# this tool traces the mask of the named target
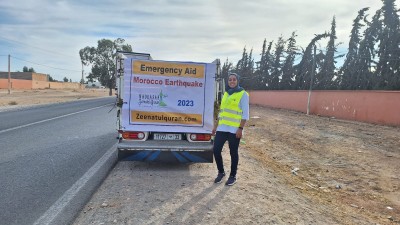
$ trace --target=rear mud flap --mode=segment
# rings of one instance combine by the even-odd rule
[[[172,151],[150,150],[124,150],[118,149],[118,159],[121,161],[134,161],[153,162],[176,163],[213,163],[213,151]]]

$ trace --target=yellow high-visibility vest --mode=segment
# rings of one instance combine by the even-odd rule
[[[247,92],[243,90],[244,91],[234,93],[230,96],[226,91],[224,94],[221,103],[219,117],[219,124],[224,124],[229,126],[238,127],[240,126],[240,124],[242,117],[243,112],[242,111],[239,106],[240,101],[242,97],[246,92],[247,95]]]

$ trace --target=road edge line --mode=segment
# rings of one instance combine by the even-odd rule
[[[104,180],[118,161],[116,142],[86,173],[52,205],[39,219],[35,221],[34,225],[48,225],[71,224],[75,219],[78,214],[90,199],[93,194]]]
[[[0,130],[0,134],[3,133],[10,131],[16,130],[22,128],[23,128],[34,125],[39,124],[50,121],[66,117],[73,115],[78,114],[89,111],[107,106],[113,104],[109,103],[111,104],[108,104],[91,108],[75,112],[66,114],[59,116],[34,122],[23,125],[2,130]]]

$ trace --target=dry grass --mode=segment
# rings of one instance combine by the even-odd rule
[[[64,102],[71,101],[88,98],[107,97],[109,89],[102,89],[66,90],[45,89],[35,90],[12,90],[9,95],[7,89],[0,89],[0,108],[17,105],[20,106],[27,106],[31,105],[44,104]]]

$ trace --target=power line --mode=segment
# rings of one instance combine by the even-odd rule
[[[54,67],[42,64],[29,61],[22,59],[12,56],[11,57],[18,60],[27,62],[42,66],[54,69],[68,71],[79,72],[83,72],[80,70],[73,70],[61,68]]]
[[[21,42],[17,41],[2,37],[1,35],[0,38],[1,39],[6,40],[6,41],[18,43],[18,44],[27,46],[38,49],[42,51],[43,51],[54,54],[59,55],[67,56],[68,57],[75,58],[75,57],[68,55],[67,55],[57,52],[52,51],[38,47],[34,46]]]

